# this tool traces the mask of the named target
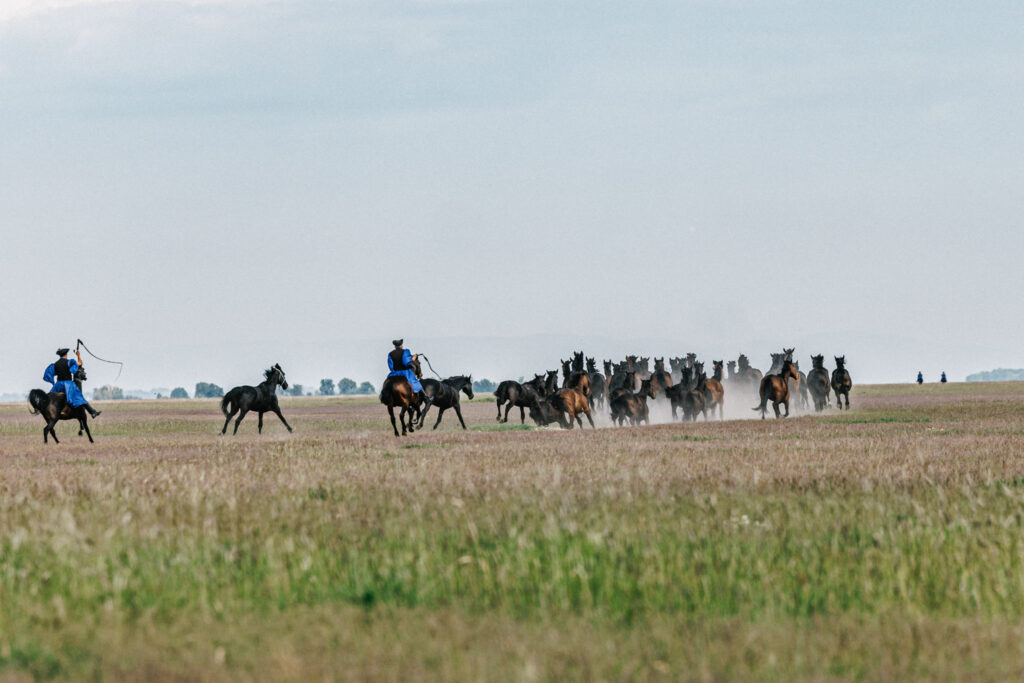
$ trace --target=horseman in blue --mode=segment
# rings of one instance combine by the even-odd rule
[[[47,367],[43,377],[44,381],[52,383],[52,387],[49,393],[63,393],[69,405],[73,407],[84,406],[91,416],[95,418],[101,413],[90,405],[75,382],[74,377],[80,366],[76,359],[67,359],[68,348],[57,349],[58,360]]]
[[[415,357],[409,350],[403,348],[404,339],[397,339],[392,342],[395,348],[388,355],[388,365],[390,372],[388,377],[402,377],[406,379],[414,392],[420,396],[421,400],[427,401],[423,388],[412,367],[412,362]]]

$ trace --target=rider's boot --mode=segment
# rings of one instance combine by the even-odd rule
[[[419,397],[423,405],[424,411],[429,405],[430,401],[430,397],[423,391],[419,391]]]
[[[91,417],[95,418],[99,416],[102,411],[94,409],[90,404],[86,403],[84,406],[91,416]]]

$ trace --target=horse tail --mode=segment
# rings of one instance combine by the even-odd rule
[[[31,407],[30,414],[39,414],[45,408],[48,403],[47,394],[41,390],[37,389],[33,389],[29,394],[28,401]]]
[[[230,412],[228,408],[230,406],[235,402],[235,398],[233,395],[233,391],[229,391],[222,399],[221,404],[221,410],[226,417]]]
[[[760,405],[752,409],[755,411],[759,411],[763,414],[766,413],[767,408],[768,396],[768,391],[766,391],[766,387],[762,385],[759,389],[760,397]]]

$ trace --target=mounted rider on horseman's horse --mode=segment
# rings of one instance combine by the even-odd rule
[[[394,348],[388,355],[387,360],[390,372],[387,377],[402,377],[407,380],[412,390],[423,403],[423,411],[429,404],[430,399],[425,393],[421,383],[414,371],[412,364],[414,360],[418,358],[419,354],[413,354],[408,350],[403,348],[404,339],[397,339],[392,341]]]
[[[49,393],[64,393],[68,405],[76,408],[83,406],[94,419],[102,413],[90,405],[75,382],[74,377],[82,363],[80,353],[76,350],[76,359],[67,359],[70,348],[61,348],[56,351],[59,359],[47,367],[43,376],[43,380],[53,385]]]

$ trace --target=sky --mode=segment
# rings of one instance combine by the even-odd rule
[[[769,351],[798,344],[798,356],[846,354],[856,381],[910,381],[919,369],[956,378],[995,366],[1024,367],[1024,225],[1024,6],[1016,2],[602,2],[430,0],[5,0],[0,3],[0,391],[21,392],[38,385],[55,348],[83,339],[100,356],[126,361],[122,387],[252,383],[272,362],[282,363],[294,383],[349,376],[379,384],[394,336],[455,372],[502,379],[550,368],[577,347],[604,358],[630,350],[651,354],[768,357]],[[111,382],[117,370],[92,364],[92,384]]]

